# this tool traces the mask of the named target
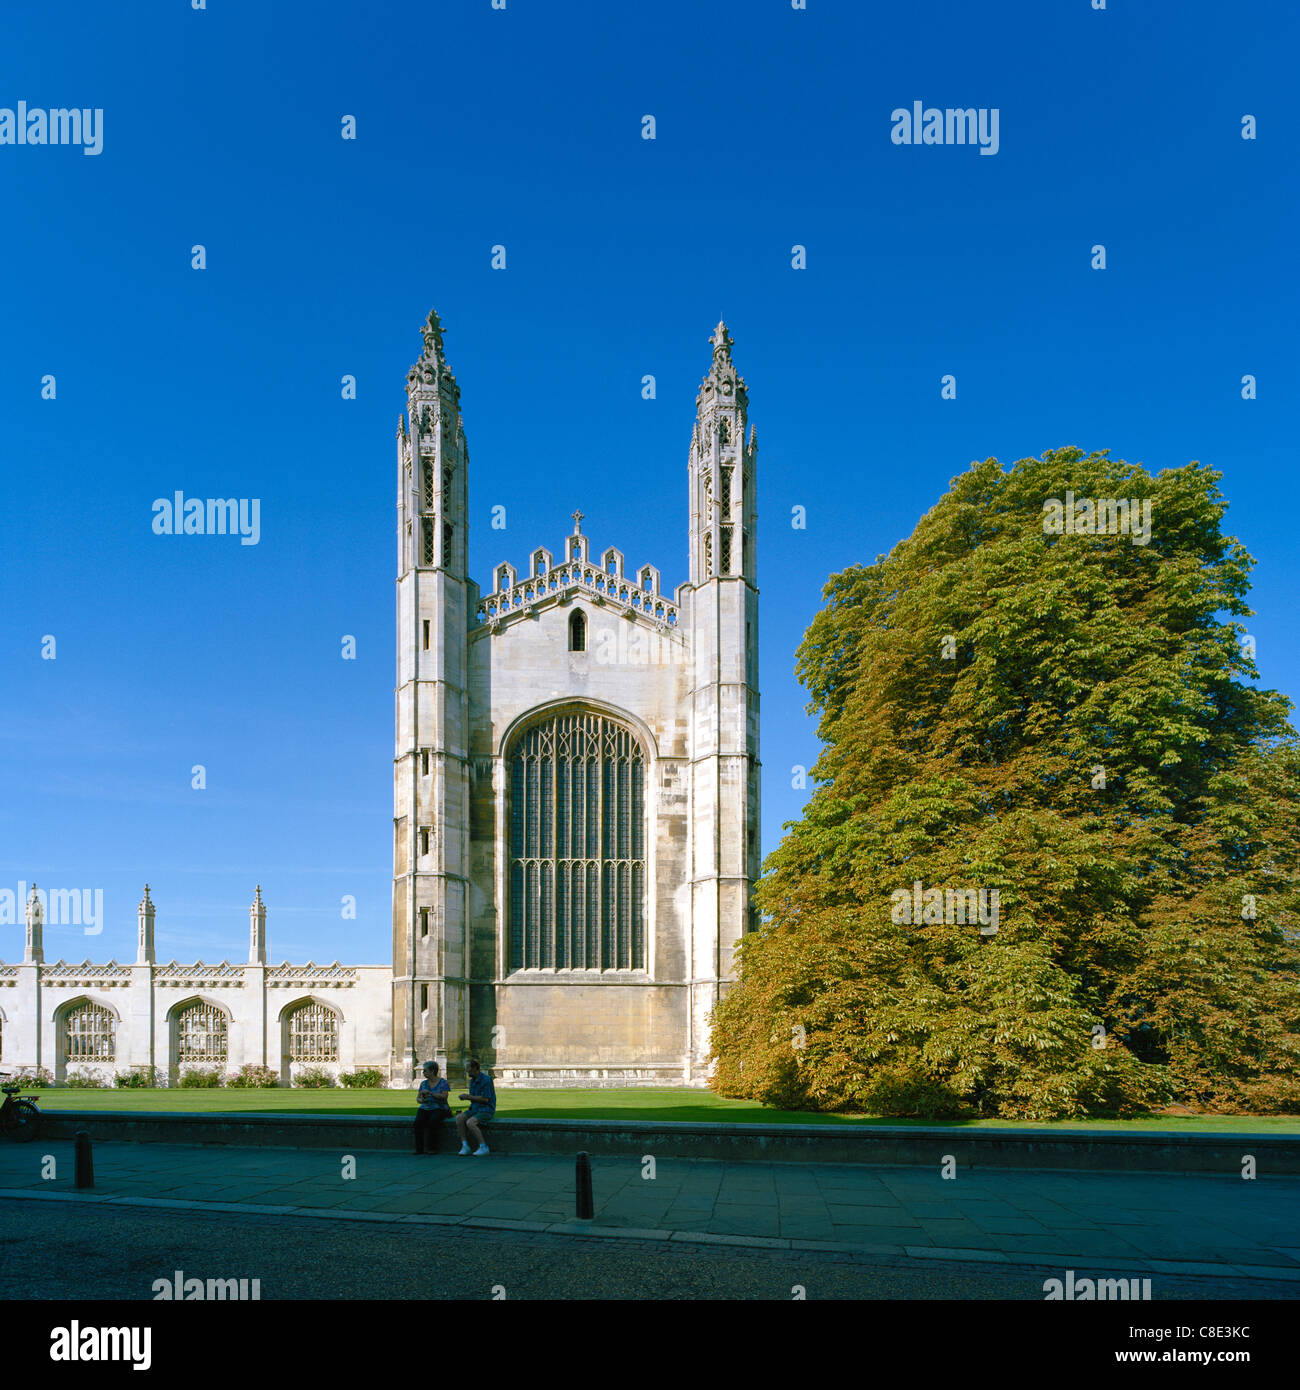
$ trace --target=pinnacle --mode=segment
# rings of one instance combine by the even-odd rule
[[[731,353],[735,341],[721,318],[709,340],[713,348],[712,360],[696,400],[697,412],[704,407],[706,399],[718,400],[722,395],[742,406],[746,403],[746,390],[744,380],[736,370]]]
[[[432,386],[442,381],[450,382],[455,390],[445,356],[443,341],[443,327],[436,309],[431,309],[421,331],[423,345],[421,355],[408,373],[408,384],[421,383]]]

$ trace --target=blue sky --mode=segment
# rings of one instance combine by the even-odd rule
[[[1263,684],[1300,696],[1296,543],[1296,145],[1293,6],[1064,0],[899,6],[856,0],[602,3],[266,4],[10,5],[0,19],[0,107],[102,107],[104,151],[0,145],[0,440],[6,537],[0,580],[0,891],[25,882],[104,889],[105,930],[48,929],[47,958],[134,958],[135,906],[146,878],[154,886],[160,959],[243,958],[253,884],[264,885],[273,958],[386,962],[390,948],[395,426],[428,308],[441,312],[470,442],[471,570],[485,588],[493,564],[560,541],[577,506],[594,543],[660,566],[667,589],[685,580],[686,452],[712,325],[726,316],[758,429],[764,850],[803,802],[789,771],[818,754],[792,657],[829,573],[889,549],[974,458],[1015,459],[1072,443],[1163,469],[1197,459],[1224,471],[1231,529],[1256,557],[1253,630]],[[890,111],[914,103],[999,109],[999,151],[892,145]],[[186,495],[261,498],[261,542],[152,534],[153,499]],[[21,954],[21,928],[0,925],[0,959]],[[356,636],[358,660],[340,660],[342,634]],[[191,245],[207,247],[208,269],[190,269]],[[957,400],[940,400],[942,375],[957,377]],[[1257,117],[1258,139],[1241,140],[1242,115]]]

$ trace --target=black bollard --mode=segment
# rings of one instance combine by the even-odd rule
[[[588,1153],[584,1151],[578,1154],[576,1160],[576,1215],[578,1220],[591,1220],[594,1216],[591,1167]]]
[[[75,1162],[75,1188],[80,1189],[89,1189],[94,1187],[94,1176],[91,1138],[88,1132],[84,1129],[76,1131],[74,1138]]]

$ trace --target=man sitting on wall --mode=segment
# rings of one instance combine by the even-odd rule
[[[459,1155],[486,1156],[489,1152],[479,1124],[489,1121],[494,1117],[496,1101],[494,1087],[491,1077],[483,1071],[477,1058],[470,1058],[466,1069],[469,1080],[469,1092],[460,1094],[459,1099],[471,1101],[469,1109],[456,1115],[456,1122],[462,1140]],[[477,1147],[471,1151],[469,1140],[473,1140]]]

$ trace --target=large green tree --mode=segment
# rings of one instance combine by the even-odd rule
[[[765,925],[742,940],[739,981],[714,1013],[714,1086],[724,1094],[792,1106],[926,1116],[977,1114],[1032,1118],[1129,1112],[1168,1100],[1223,1110],[1300,1110],[1300,985],[1296,936],[1300,896],[1300,756],[1285,696],[1247,684],[1258,675],[1243,633],[1251,556],[1223,530],[1220,475],[1195,463],[1156,475],[1103,454],[1064,448],[1004,469],[995,459],[972,466],[890,554],[832,577],[797,657],[824,744],[807,807],[769,860],[758,892]],[[1151,535],[1048,532],[1044,504],[1082,498],[1151,501]],[[914,883],[926,889],[998,891],[997,932],[957,919],[906,921]]]

